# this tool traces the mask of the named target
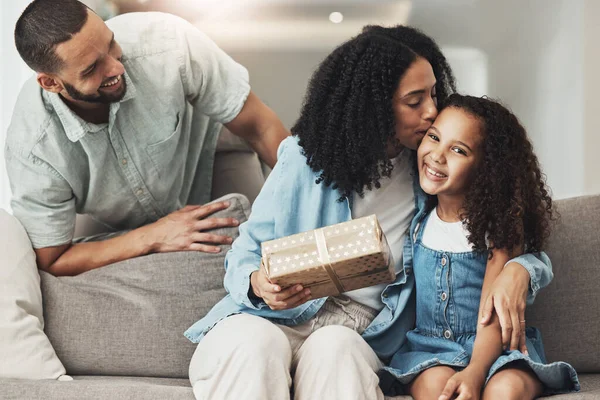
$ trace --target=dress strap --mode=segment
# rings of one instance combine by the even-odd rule
[[[415,227],[415,229],[413,233],[413,242],[416,242],[417,240],[421,241],[423,236],[425,226],[432,212],[435,212],[435,209],[427,213],[422,217],[421,221],[418,221]]]

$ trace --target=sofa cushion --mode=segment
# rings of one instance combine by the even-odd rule
[[[50,381],[44,381],[0,380],[0,398],[4,400],[26,400],[79,400],[83,399],[90,400],[121,399],[166,400],[195,400],[189,380],[185,379],[159,378],[96,376],[77,376],[70,382]]]
[[[562,360],[570,363],[580,372],[600,372],[600,341],[597,336],[600,329],[600,300],[598,286],[600,279],[600,195],[561,200],[557,202],[557,208],[561,216],[553,231],[547,247],[547,252],[553,264],[554,279],[549,286],[540,292],[534,304],[527,311],[527,324],[540,328],[548,361]]]
[[[188,364],[196,347],[183,336],[184,331],[226,294],[223,288],[224,258],[229,246],[222,246],[222,252],[215,254],[184,252],[154,254],[117,263],[72,277],[57,277],[41,272],[47,335],[70,374],[87,375],[124,375],[186,378],[188,374]],[[246,220],[250,210],[248,200],[239,194],[225,197],[232,203],[228,209],[214,214],[215,217],[234,217],[242,222]],[[216,229],[214,233],[238,237],[237,228]]]
[[[44,326],[40,280],[36,263],[36,257],[25,230],[15,217],[0,209],[0,267],[0,377],[7,378],[36,379],[56,379],[65,374],[65,370],[43,330]]]
[[[75,376],[73,382],[43,381],[25,381],[13,379],[0,379],[0,397],[4,400],[81,400],[129,399],[158,400],[194,400],[192,389],[187,379],[175,379],[102,376]],[[600,374],[589,374],[580,376],[582,391],[577,393],[547,397],[542,398],[552,400],[595,400],[600,398]],[[410,400],[411,396],[398,396],[396,397],[386,397],[385,400]]]

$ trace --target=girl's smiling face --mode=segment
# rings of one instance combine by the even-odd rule
[[[427,132],[418,149],[418,163],[419,177],[421,188],[429,195],[460,197],[464,197],[466,193],[473,174],[481,159],[483,151],[482,146],[483,139],[481,122],[470,114],[458,108],[451,107],[443,110],[438,116]]]

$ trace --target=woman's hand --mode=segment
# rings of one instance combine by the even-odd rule
[[[302,304],[311,299],[310,294],[310,289],[305,289],[300,285],[295,285],[282,290],[281,287],[270,282],[262,267],[259,270],[252,273],[250,278],[252,289],[255,295],[260,298],[273,310],[282,310],[294,308]]]
[[[529,273],[519,263],[509,263],[498,276],[493,283],[488,296],[482,309],[481,324],[486,325],[491,321],[491,317],[494,310],[498,316],[502,331],[502,342],[504,348],[514,350],[518,349],[524,354],[528,354],[525,342],[525,311],[530,279]]]
[[[468,367],[463,370],[455,374],[448,380],[444,389],[438,400],[448,400],[452,399],[461,400],[479,400],[486,376],[475,368]],[[455,395],[458,397],[453,397]]]

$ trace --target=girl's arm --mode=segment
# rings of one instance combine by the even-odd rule
[[[483,374],[484,379],[493,363],[499,356],[502,352],[503,344],[500,324],[497,316],[494,312],[491,323],[484,325],[478,322],[477,331],[473,352],[469,366],[477,370],[481,370]],[[511,258],[507,250],[494,250],[492,259],[488,261],[485,274],[479,308],[479,315],[481,318],[483,312],[484,302],[488,295],[493,283],[502,271],[505,265]]]
[[[447,400],[451,398],[453,394],[464,394],[472,396],[472,398],[478,399],[490,368],[497,358],[501,355],[503,347],[501,329],[497,315],[494,313],[491,319],[491,322],[486,325],[478,323],[477,328],[477,333],[474,345],[473,353],[469,364],[464,370],[457,373],[449,379],[439,399],[440,400]],[[491,286],[502,270],[507,261],[511,258],[508,251],[504,250],[494,250],[492,259],[488,261],[485,274],[481,296],[478,316],[483,312],[484,301],[488,296]]]

